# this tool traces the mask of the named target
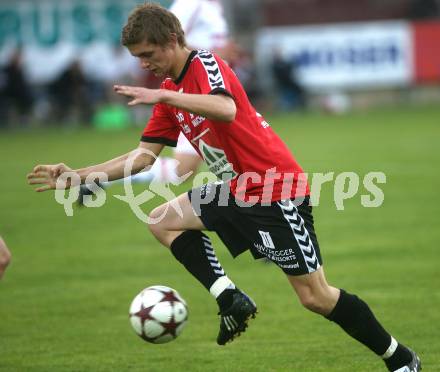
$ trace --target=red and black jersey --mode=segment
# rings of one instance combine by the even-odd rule
[[[237,107],[235,120],[230,123],[214,121],[163,103],[155,104],[152,116],[143,132],[142,141],[165,144],[174,147],[181,130],[207,164],[210,170],[222,180],[230,182],[232,192],[237,199],[262,202],[275,201],[309,194],[309,189],[302,170],[287,147],[260,114],[254,108],[249,101],[243,87],[235,74],[225,62],[216,55],[208,51],[201,50],[192,52],[178,80],[165,79],[160,88],[182,93],[197,94],[224,94],[233,98]]]

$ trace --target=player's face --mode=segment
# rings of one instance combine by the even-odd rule
[[[170,46],[165,46],[165,47],[149,43],[145,41],[144,42],[127,46],[131,54],[136,57],[140,59],[141,68],[149,70],[156,76],[164,76],[169,75],[172,69],[173,63],[173,49],[170,44]]]

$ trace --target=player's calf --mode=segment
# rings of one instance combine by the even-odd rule
[[[248,320],[255,316],[257,310],[254,302],[246,295],[242,292],[236,289],[235,285],[226,275],[216,255],[210,240],[206,235],[199,231],[185,231],[174,240],[171,245],[171,251],[176,259],[185,266],[188,272],[206,288],[217,301],[221,314],[220,331],[217,340],[218,345],[223,345],[232,340],[246,330]]]
[[[402,344],[396,341],[382,326],[366,303],[355,295],[350,294],[341,289],[338,301],[331,313],[326,318],[337,324],[349,335],[366,346],[383,359],[389,371],[410,372],[416,372],[421,370],[421,366],[420,359],[409,349]]]

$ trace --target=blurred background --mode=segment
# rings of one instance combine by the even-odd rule
[[[220,348],[214,342],[217,331],[216,305],[152,235],[127,204],[113,196],[126,194],[121,184],[106,188],[106,203],[100,208],[73,207],[73,217],[67,217],[63,206],[56,201],[53,192],[35,193],[25,179],[36,164],[66,163],[74,169],[106,161],[136,147],[149,114],[148,107],[130,108],[110,90],[115,82],[159,86],[119,44],[120,31],[130,11],[140,0],[0,0],[0,234],[11,250],[13,260],[0,281],[0,371],[11,372],[119,372],[192,371],[313,372],[381,371],[383,362],[322,319],[303,310],[279,270],[272,265],[254,262],[247,253],[233,260],[215,234],[209,234],[227,274],[259,304],[260,313],[251,328],[234,345]],[[345,210],[336,210],[334,182],[323,183],[320,202],[313,213],[329,282],[363,297],[394,336],[421,354],[426,371],[440,371],[440,339],[435,325],[440,323],[439,259],[440,111],[440,0],[223,0],[232,40],[238,45],[229,61],[256,107],[285,142],[308,174],[355,172],[363,181],[369,172],[384,172],[387,183],[378,185],[385,195],[383,206],[365,209],[360,202],[371,195],[360,181],[358,193],[344,203]],[[132,332],[127,315],[129,303],[142,288],[160,283],[177,289],[190,305],[189,326],[176,341],[162,346],[146,345]],[[165,201],[159,196],[141,206],[146,213]],[[192,187],[188,182],[173,189],[177,196]],[[133,186],[137,196],[149,186],[139,183]]]
[[[253,103],[262,111],[319,110],[336,113],[387,105],[440,102],[440,0],[301,0],[224,0],[223,4],[232,39],[239,45],[239,51],[230,62],[243,83]],[[143,125],[146,119],[145,112],[128,111],[125,106],[110,90],[114,82],[157,87],[157,81],[139,69],[137,62],[119,45],[120,30],[133,6],[142,1],[126,0],[57,1],[1,0],[0,7],[0,128],[24,128],[28,126],[63,125],[109,127],[123,127],[134,124]],[[172,1],[161,1],[162,5],[169,6]]]

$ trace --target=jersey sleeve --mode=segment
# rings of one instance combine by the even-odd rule
[[[140,141],[154,143],[160,143],[165,145],[174,147],[176,146],[178,137],[180,132],[180,128],[175,124],[171,118],[168,110],[164,104],[156,104],[153,109],[153,113],[144,130]]]
[[[223,94],[234,98],[233,94],[232,94],[230,78],[231,71],[228,70],[229,68],[224,61],[214,54],[208,51],[199,51],[198,56],[200,62],[196,66],[199,86],[201,94]]]

